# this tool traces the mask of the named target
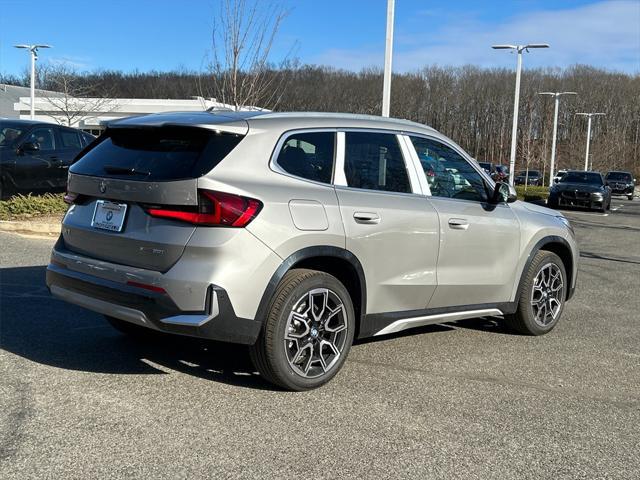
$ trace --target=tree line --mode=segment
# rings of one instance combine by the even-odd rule
[[[575,91],[579,95],[562,97],[559,112],[556,168],[584,168],[587,129],[586,118],[574,115],[579,112],[604,112],[606,116],[595,119],[592,127],[591,160],[594,171],[629,170],[640,176],[640,76],[613,72],[579,65],[564,69],[530,69],[523,71],[521,91],[516,168],[547,171],[550,157],[554,107],[553,98],[537,94],[544,91]],[[496,68],[428,66],[420,70],[392,75],[391,116],[411,120],[431,126],[453,139],[478,160],[508,165],[512,122],[515,75],[512,70]],[[383,71],[372,68],[354,72],[323,66],[289,63],[259,71],[269,86],[252,97],[257,106],[280,111],[333,111],[380,115]],[[189,98],[195,96],[218,96],[225,72],[218,69],[203,73],[190,71],[148,72],[99,71],[73,74],[73,83],[84,96],[127,98]],[[60,78],[50,74],[40,80],[39,88],[59,88]],[[28,78],[0,76],[0,82],[27,85]],[[238,72],[241,81],[252,73]]]

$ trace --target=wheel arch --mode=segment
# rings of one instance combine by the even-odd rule
[[[573,257],[571,248],[569,242],[563,237],[553,235],[544,237],[537,242],[530,251],[529,255],[520,275],[516,297],[516,301],[520,296],[524,277],[527,273],[530,265],[535,255],[539,251],[548,251],[554,253],[560,257],[564,265],[567,276],[567,283],[568,287],[566,290],[566,301],[571,298],[573,291],[571,287],[573,280]]]
[[[296,251],[284,260],[272,276],[263,294],[256,313],[255,319],[263,322],[267,314],[277,287],[286,273],[295,268],[304,268],[321,271],[332,275],[342,282],[349,293],[353,304],[356,318],[356,339],[360,328],[361,320],[366,313],[366,282],[362,266],[358,258],[352,253],[345,249],[333,246],[312,246]]]

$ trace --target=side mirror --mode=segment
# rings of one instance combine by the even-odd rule
[[[517,193],[514,187],[508,183],[502,182],[498,182],[495,186],[492,197],[492,203],[496,204],[504,202],[509,203],[514,203],[517,199]]]
[[[28,152],[39,151],[40,147],[38,143],[34,142],[25,142],[20,146],[18,150],[21,152]]]

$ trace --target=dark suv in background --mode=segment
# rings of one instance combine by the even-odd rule
[[[515,185],[521,185],[542,186],[544,181],[540,172],[536,170],[528,170],[528,173],[526,170],[518,172],[515,178]]]
[[[611,171],[606,174],[605,180],[606,184],[610,187],[612,195],[625,195],[629,200],[633,200],[635,185],[635,180],[630,172],[618,171]]]
[[[60,191],[66,187],[67,170],[78,153],[95,138],[91,135],[76,129],[37,121],[17,120],[0,120],[0,200],[16,193]]]

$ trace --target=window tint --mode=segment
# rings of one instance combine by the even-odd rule
[[[334,159],[335,143],[335,132],[311,132],[295,134],[287,138],[276,160],[277,164],[288,173],[303,178],[324,183],[331,183]]]
[[[34,143],[38,144],[40,150],[55,150],[55,142],[54,137],[53,128],[36,128],[26,138],[25,142]]]
[[[611,172],[607,173],[606,178],[607,180],[622,181],[632,182],[632,177],[630,173],[620,172]]]
[[[592,172],[583,172],[579,171],[577,172],[568,172],[560,179],[560,183],[584,183],[598,185],[603,185],[602,177],[600,173]]]
[[[161,127],[148,129],[120,128],[107,130],[96,145],[83,155],[69,170],[73,173],[87,175],[145,181],[168,180],[175,180],[200,177],[210,171],[228,154],[236,147],[243,137],[239,135],[228,133],[215,133],[205,129],[178,127]]]
[[[406,193],[412,193],[405,164],[395,135],[367,132],[346,132],[345,157],[345,173],[348,186],[358,188]]]
[[[92,135],[88,133],[84,132],[82,132],[82,137],[84,141],[84,146],[88,145],[95,140],[95,137]]]
[[[22,126],[18,124],[10,124],[4,123],[0,123],[0,146],[12,146],[19,137],[23,134],[24,130]]]
[[[79,135],[77,132],[66,130],[59,130],[61,142],[62,144],[62,148],[66,148],[81,149],[81,143]]]
[[[425,173],[433,196],[478,201],[487,201],[487,193],[483,178],[464,158],[451,148],[439,142],[419,137],[410,137],[415,148]]]

